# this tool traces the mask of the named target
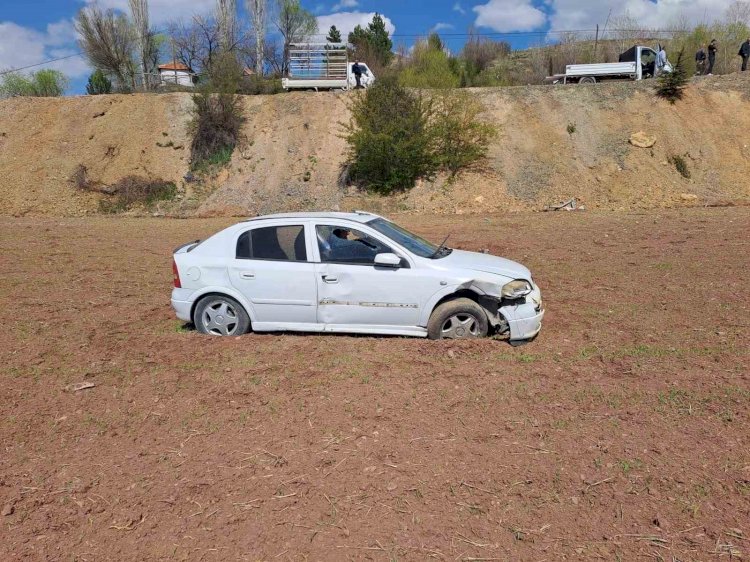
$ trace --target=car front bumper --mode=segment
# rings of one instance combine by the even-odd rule
[[[515,344],[520,342],[529,341],[535,338],[541,330],[542,322],[545,312],[540,291],[538,287],[534,286],[534,290],[526,298],[524,303],[507,305],[507,306],[500,307],[499,311],[508,323],[510,334],[510,343]]]

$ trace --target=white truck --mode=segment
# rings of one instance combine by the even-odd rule
[[[285,90],[300,89],[311,90],[328,89],[337,89],[348,90],[356,87],[356,78],[352,69],[357,61],[349,61],[347,48],[345,44],[339,43],[317,43],[315,44],[289,44],[289,51],[287,76],[282,78],[282,86]],[[358,62],[361,72],[360,85],[366,89],[374,82],[375,77],[365,62]]]
[[[634,46],[621,54],[617,63],[576,64],[566,65],[566,73],[547,77],[546,81],[555,84],[566,84],[570,83],[583,84],[593,84],[607,80],[640,80],[650,78],[655,75],[657,52],[649,47],[639,46]],[[662,71],[671,73],[672,67],[668,61]]]

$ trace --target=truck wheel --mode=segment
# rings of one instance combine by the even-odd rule
[[[596,78],[592,76],[590,77],[584,77],[580,78],[578,84],[596,84]]]
[[[485,311],[475,302],[467,298],[459,298],[439,305],[432,313],[428,322],[428,337],[433,340],[440,339],[467,339],[483,337],[488,334],[488,321]]]

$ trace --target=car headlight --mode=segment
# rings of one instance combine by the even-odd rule
[[[513,280],[503,286],[501,290],[501,294],[503,297],[513,299],[523,297],[532,292],[532,286],[527,280]]]

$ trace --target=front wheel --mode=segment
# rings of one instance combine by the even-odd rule
[[[247,332],[250,326],[250,320],[244,308],[236,301],[229,297],[221,295],[210,295],[200,300],[196,307],[193,318],[196,328],[201,333],[220,336],[234,336],[241,335]]]
[[[488,332],[488,321],[485,311],[475,302],[466,298],[460,298],[440,304],[433,312],[428,323],[428,337],[433,340],[440,339],[472,339],[486,336]]]

